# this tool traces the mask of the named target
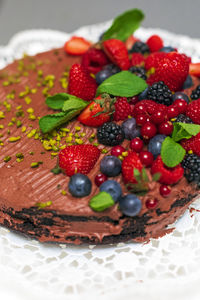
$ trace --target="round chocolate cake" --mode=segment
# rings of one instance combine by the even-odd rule
[[[93,45],[81,38],[83,44],[83,53],[68,42],[62,49],[56,49],[33,56],[25,56],[0,71],[0,176],[1,180],[0,201],[0,224],[43,242],[105,244],[123,242],[130,240],[140,242],[159,237],[173,230],[167,227],[178,219],[198,195],[198,176],[189,172],[192,161],[191,156],[198,156],[196,141],[200,130],[191,106],[194,102],[198,103],[198,78],[189,74],[189,59],[184,56],[188,69],[181,87],[177,88],[173,71],[169,68],[170,77],[169,84],[165,84],[169,78],[163,78],[162,74],[149,72],[156,52],[161,62],[171,60],[169,53],[180,55],[173,48],[168,53],[160,51],[163,45],[153,50],[158,44],[153,38],[144,43],[132,40],[131,51],[129,46],[129,55],[126,43],[117,44],[118,39],[106,39],[101,47]],[[129,95],[107,91],[104,83],[122,73],[141,79],[146,85],[144,89]],[[162,149],[157,153],[150,146],[151,140],[155,147],[155,137],[162,134],[171,141],[176,134],[173,142],[179,145],[184,154],[178,163],[163,163]],[[69,119],[55,123],[55,118],[63,117],[67,110],[60,111],[58,107],[52,108],[45,99],[52,100],[51,96],[59,95],[55,102],[65,97],[65,93],[77,99],[83,99],[86,104]],[[72,178],[76,178],[81,172],[88,179],[88,192],[76,197],[76,190],[70,189]],[[121,191],[118,199],[100,186],[109,179],[121,186]],[[137,136],[128,135],[124,123],[132,119],[136,120],[138,132]],[[174,123],[181,125],[185,135],[178,140]],[[72,168],[75,161],[72,151],[86,161],[84,166],[76,162],[76,167]],[[93,163],[86,145],[90,145],[98,151]],[[110,77],[104,73],[107,66],[117,69]],[[144,108],[147,103],[157,105],[153,112]],[[92,104],[102,108],[88,117],[88,111],[93,112]],[[117,163],[112,170],[113,157],[120,162],[120,170],[117,172]],[[102,162],[106,158],[112,158],[112,163],[104,166]],[[157,120],[164,110],[160,108],[166,107],[163,122]],[[173,100],[174,92],[181,92],[183,96]],[[186,126],[180,124],[195,125],[195,133]],[[186,85],[185,80],[189,75],[193,84]],[[100,102],[93,103],[94,98],[104,102],[103,110]],[[189,105],[186,100],[190,98],[193,90],[193,100]],[[47,123],[43,122],[48,115],[53,115]],[[139,139],[142,144],[141,148],[134,139]],[[180,103],[175,107],[174,102],[181,99]],[[88,159],[92,164],[88,170]],[[190,140],[194,141],[195,146],[191,146]],[[78,72],[83,69],[84,76]],[[114,102],[108,107],[107,102]],[[127,195],[133,198],[128,201]],[[118,56],[117,51],[124,55]],[[145,115],[147,120],[142,123]],[[87,75],[87,81],[83,83]],[[90,93],[95,95],[89,97]],[[183,101],[187,104],[185,108]],[[134,166],[136,160],[138,165]]]

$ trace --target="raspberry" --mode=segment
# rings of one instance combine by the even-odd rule
[[[124,120],[128,118],[128,116],[132,114],[132,110],[133,110],[132,106],[127,102],[127,98],[123,97],[117,97],[117,100],[114,105],[115,107],[115,112],[113,116],[114,120],[117,121]]]
[[[187,116],[195,123],[198,124],[200,124],[200,99],[193,101],[187,106],[186,115]]]
[[[153,35],[146,41],[148,42],[146,42],[149,47],[150,51],[153,52],[159,51],[164,46],[163,41],[158,35]]]
[[[101,70],[103,66],[107,65],[109,62],[105,54],[102,50],[94,48],[90,48],[82,57],[82,66],[84,66],[90,73],[94,73],[95,74]]]
[[[181,165],[179,165],[173,168],[169,168],[165,166],[161,158],[161,156],[158,156],[152,165],[151,170],[152,175],[158,173],[162,174],[161,175],[159,182],[164,184],[169,185],[177,183],[183,176],[184,172],[184,170]]]
[[[156,68],[158,65],[161,59],[163,59],[166,55],[166,53],[164,52],[156,52],[152,53],[146,58],[145,63],[145,69],[148,70],[152,68]]]
[[[130,152],[128,156],[125,157],[122,163],[122,173],[123,179],[125,183],[137,183],[137,182],[134,176],[134,169],[136,169],[140,171],[142,170],[142,164],[140,160],[139,155],[135,152]]]
[[[181,144],[186,151],[188,151],[192,150],[192,152],[200,156],[200,133],[196,134],[198,135],[191,137],[193,138],[187,139],[185,139],[181,141]]]
[[[145,60],[143,55],[140,53],[133,53],[132,55],[131,62],[133,66],[139,66],[144,65]]]

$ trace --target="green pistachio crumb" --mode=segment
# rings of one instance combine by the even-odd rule
[[[9,142],[16,142],[20,140],[21,138],[21,136],[16,136],[18,137],[11,137],[9,138]]]
[[[67,194],[65,190],[63,190],[62,189],[61,194],[65,196]]]
[[[18,119],[16,124],[17,128],[18,128],[22,126],[22,122],[19,120]]]
[[[108,153],[108,150],[104,148],[104,149],[101,150],[101,153],[105,154]]]
[[[11,160],[11,156],[8,156],[4,157],[4,162],[6,162],[6,163],[10,161]]]

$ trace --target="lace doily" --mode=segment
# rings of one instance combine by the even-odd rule
[[[200,208],[200,199],[191,205],[195,210],[187,210],[182,218],[176,223],[174,232],[158,240],[152,240],[147,244],[138,244],[130,243],[111,246],[61,246],[41,243],[28,239],[0,227],[0,291],[1,299],[29,300],[36,299],[62,300],[67,299],[111,299],[124,299],[151,300],[187,299],[194,300],[199,299],[200,267],[200,213],[196,211]],[[34,54],[56,47],[60,47],[69,38],[70,34],[49,30],[29,30],[17,34],[6,47],[0,47],[0,67],[3,67],[15,58],[21,57],[23,53]],[[145,40],[152,34],[156,33],[162,36],[166,45],[171,45],[191,56],[194,62],[200,60],[200,40],[191,39],[185,36],[180,36],[158,29],[142,29],[137,30],[137,36]],[[78,29],[74,34],[83,36],[91,40],[96,41],[100,35],[110,23],[101,24]]]

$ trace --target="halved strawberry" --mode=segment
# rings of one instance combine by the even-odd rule
[[[125,45],[128,51],[129,50],[130,50],[133,46],[135,42],[139,40],[139,39],[135,37],[133,35],[129,36],[129,38],[125,41]]]
[[[82,37],[74,36],[72,38],[65,43],[64,48],[65,52],[72,55],[81,55],[85,53],[90,47],[93,44]]]
[[[189,68],[189,74],[195,76],[200,77],[200,63],[190,63]]]
[[[79,116],[78,118],[79,122],[80,122],[85,125],[94,127],[98,127],[109,121],[110,119],[109,111],[106,111],[106,106],[105,101],[107,101],[100,96],[98,96],[95,100],[90,103],[82,112]]]

